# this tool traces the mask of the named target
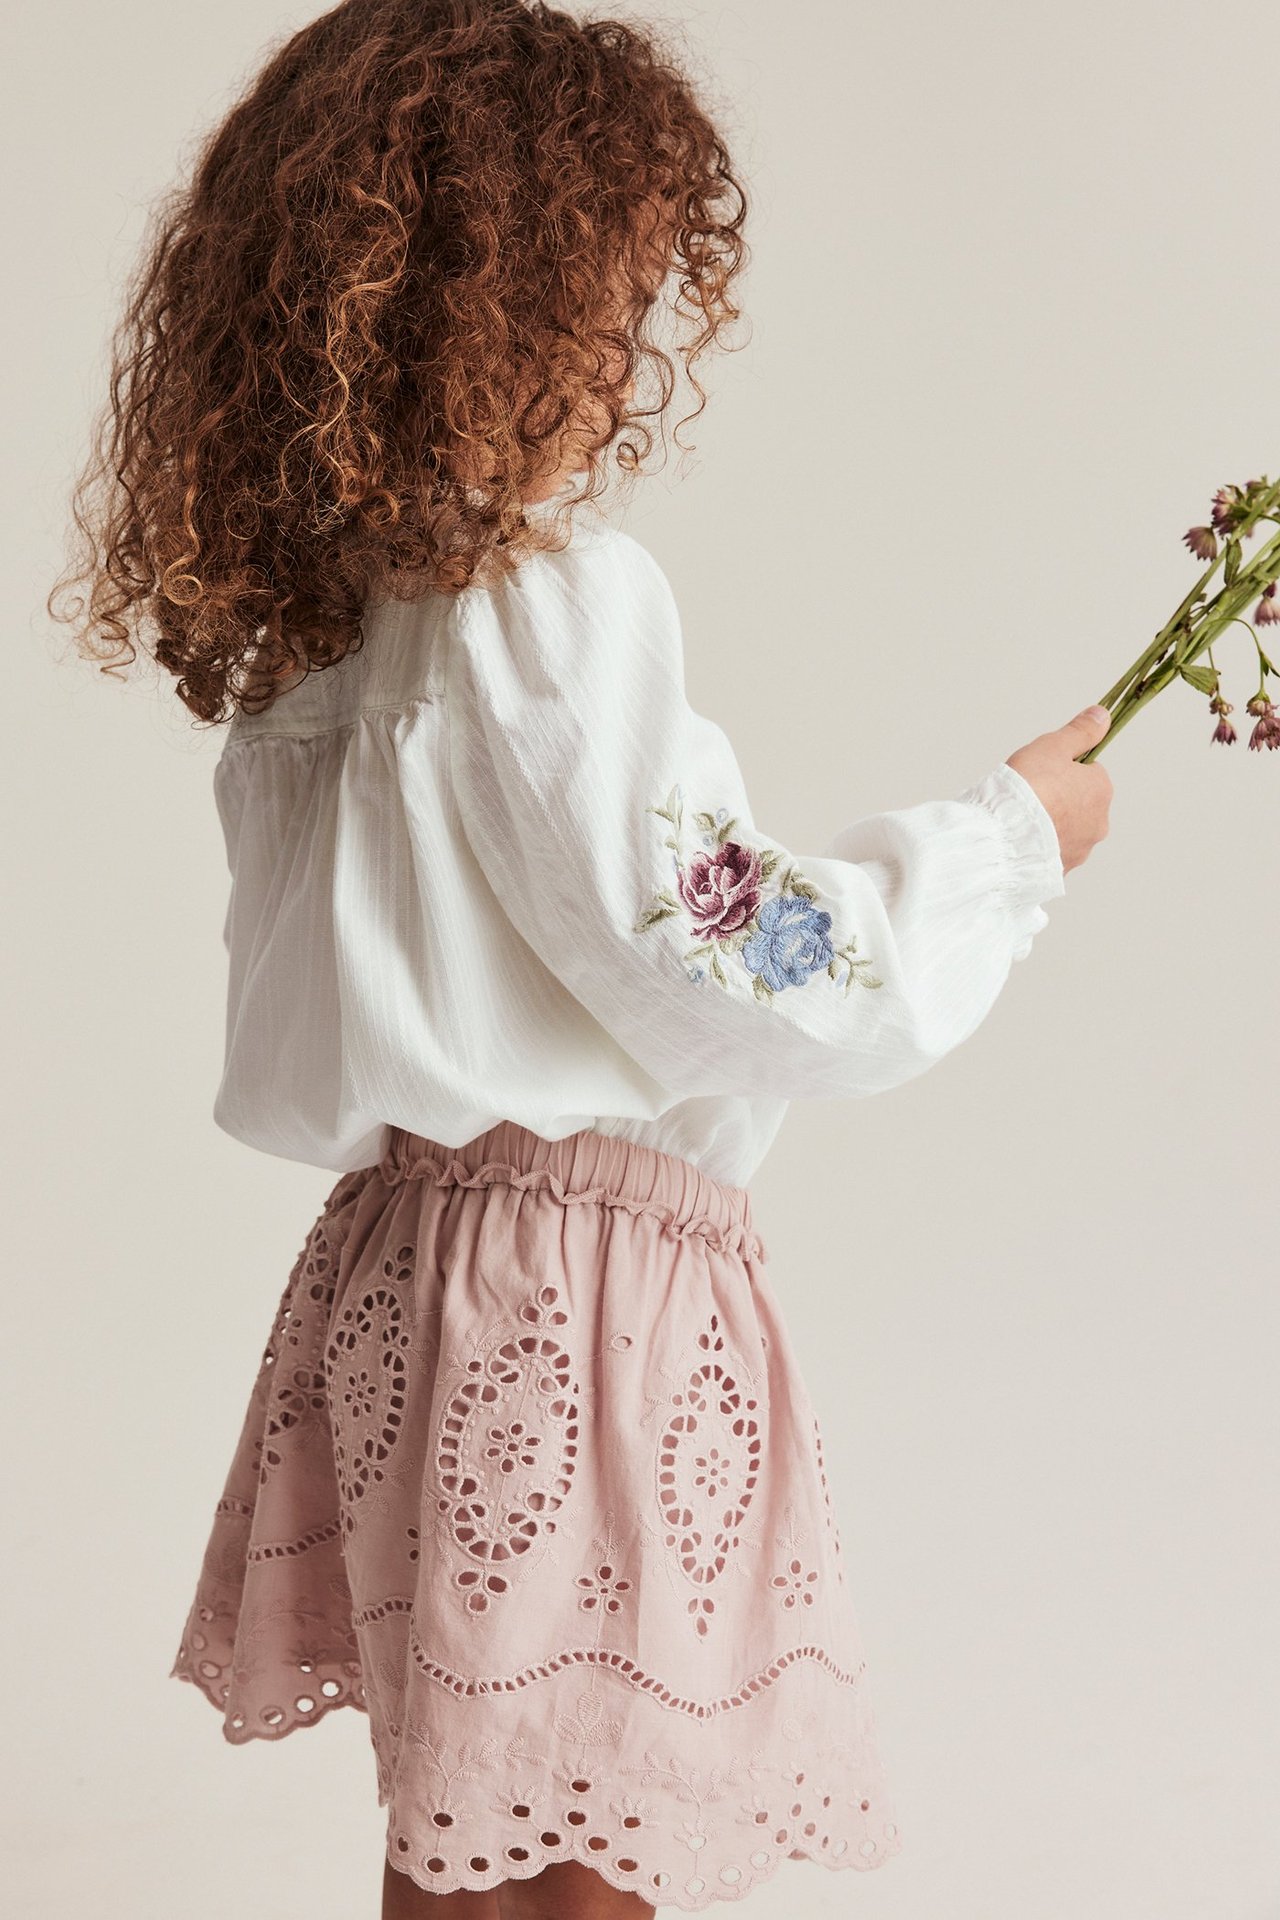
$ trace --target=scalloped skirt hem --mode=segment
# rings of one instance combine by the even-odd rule
[[[278,1741],[309,1726],[316,1725],[330,1713],[343,1708],[355,1709],[368,1718],[368,1708],[362,1697],[349,1693],[341,1693],[332,1698],[309,1700],[302,1711],[295,1705],[296,1718],[282,1717],[278,1724],[237,1725],[226,1712],[224,1699],[216,1686],[188,1667],[176,1662],[167,1677],[187,1683],[220,1714],[222,1735],[229,1744],[239,1745],[258,1740]],[[379,1805],[387,1804],[380,1791]]]
[[[447,1886],[409,1872],[416,1885],[436,1894],[462,1890],[486,1892],[507,1881],[533,1879],[556,1859],[570,1858],[592,1869],[617,1891],[632,1892],[654,1907],[699,1913],[717,1904],[744,1899],[772,1880],[785,1863],[806,1862],[832,1871],[875,1872],[896,1854],[898,1847],[879,1849],[872,1860],[854,1856],[834,1857],[829,1850],[799,1847],[773,1857],[768,1864],[751,1873],[737,1873],[730,1883],[721,1878],[713,1885],[695,1873],[681,1886],[672,1879],[661,1887],[653,1885],[653,1875],[645,1879],[621,1870],[577,1842],[567,1849],[523,1867],[512,1864],[494,1874],[451,1879]],[[392,1867],[407,1872],[389,1839],[386,1856]]]
[[[845,1849],[833,1854],[830,1844],[808,1842],[777,1853],[745,1873],[730,1868],[731,1877],[712,1887],[693,1872],[683,1884],[655,1884],[655,1874],[623,1871],[590,1846],[590,1835],[582,1839],[571,1833],[562,1847],[523,1861],[508,1860],[483,1871],[457,1870],[444,1883],[424,1865],[411,1865],[389,1822],[385,1851],[387,1863],[435,1895],[457,1890],[488,1891],[508,1881],[533,1879],[553,1862],[572,1858],[595,1871],[615,1890],[636,1892],[652,1906],[699,1912],[711,1905],[741,1899],[773,1879],[784,1862],[808,1862],[832,1871],[874,1872],[889,1862],[902,1848],[895,1830],[869,1856]],[[329,1713],[346,1707],[368,1716],[367,1704],[358,1695],[350,1694],[322,1702],[306,1719],[289,1720],[278,1726],[234,1727],[224,1720],[222,1730],[225,1740],[237,1745],[256,1740],[280,1740],[316,1724]],[[194,1673],[175,1665],[169,1677],[188,1683],[221,1714],[224,1706],[216,1690]],[[378,1805],[388,1806],[393,1795],[385,1779],[378,1787]]]
[[[390,1866],[432,1893],[490,1889],[572,1858],[655,1907],[692,1911],[743,1898],[788,1859],[869,1872],[900,1851],[899,1829],[882,1774],[861,1639],[849,1594],[818,1424],[768,1278],[747,1195],[658,1150],[588,1131],[550,1142],[508,1122],[458,1149],[395,1131],[381,1163],[341,1176],[307,1236],[279,1300],[170,1676],[190,1682],[221,1714],[227,1742],[282,1738],[347,1706],[367,1715]]]

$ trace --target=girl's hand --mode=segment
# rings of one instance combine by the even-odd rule
[[[1007,763],[1028,781],[1051,816],[1057,830],[1064,874],[1082,863],[1096,844],[1108,834],[1113,784],[1107,769],[1096,762],[1081,767],[1076,759],[1106,736],[1112,718],[1105,708],[1090,707],[1058,730],[1042,734],[1007,757]]]

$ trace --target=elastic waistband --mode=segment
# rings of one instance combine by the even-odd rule
[[[753,1224],[748,1189],[717,1181],[691,1162],[648,1145],[588,1129],[551,1141],[512,1121],[502,1121],[461,1147],[449,1147],[394,1125],[378,1171],[389,1184],[408,1178],[428,1178],[438,1185],[486,1186],[498,1182],[521,1188],[546,1187],[562,1202],[595,1202],[656,1215],[674,1235],[702,1234],[713,1246],[764,1262],[769,1255]]]

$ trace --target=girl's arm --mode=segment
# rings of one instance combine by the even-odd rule
[[[459,596],[446,668],[453,785],[467,836],[483,872],[520,937],[647,1072],[680,1095],[860,1096],[887,1090],[922,1073],[976,1030],[1047,917],[1040,903],[1066,891],[1055,823],[1027,781],[1004,761],[961,795],[867,817],[843,828],[817,853],[793,852],[756,825],[733,748],[722,729],[687,704],[680,617],[659,564],[629,535],[532,557],[492,590],[470,588]],[[779,714],[777,739],[789,766],[804,772],[804,738]]]

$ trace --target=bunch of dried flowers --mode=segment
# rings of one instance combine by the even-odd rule
[[[1235,709],[1224,696],[1212,652],[1213,643],[1233,622],[1246,627],[1257,649],[1260,684],[1245,708],[1255,721],[1248,743],[1251,749],[1280,747],[1280,714],[1268,691],[1268,676],[1278,672],[1261,645],[1257,629],[1280,623],[1280,532],[1273,534],[1246,562],[1242,546],[1265,520],[1280,528],[1280,481],[1272,485],[1265,476],[1241,486],[1225,485],[1214,495],[1209,524],[1191,527],[1182,538],[1194,557],[1209,564],[1197,583],[1151,644],[1101,700],[1113,716],[1105,738],[1080,757],[1082,762],[1092,761],[1139,709],[1179,677],[1209,699],[1209,711],[1218,718],[1210,740],[1230,746],[1238,736],[1228,716]],[[1220,588],[1211,595],[1208,586],[1222,567]],[[1242,615],[1253,603],[1252,626]]]

